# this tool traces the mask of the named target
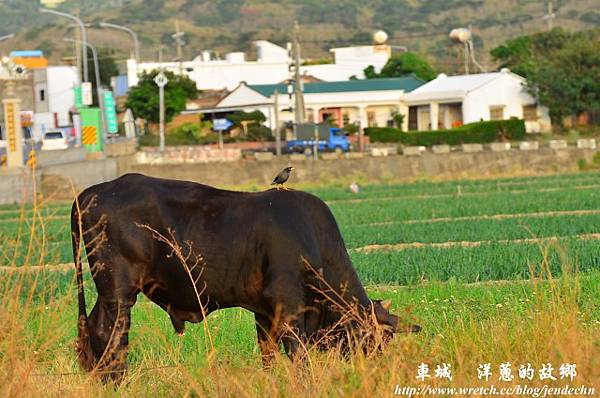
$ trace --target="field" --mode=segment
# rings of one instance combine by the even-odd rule
[[[600,178],[596,172],[539,177],[363,186],[357,195],[342,187],[314,188],[312,192],[327,202],[336,217],[354,263],[372,298],[391,298],[393,312],[424,327],[417,335],[398,335],[384,354],[343,359],[331,353],[311,353],[309,362],[300,368],[281,358],[273,370],[261,370],[252,314],[238,308],[213,313],[206,324],[189,325],[186,337],[177,337],[165,312],[141,297],[133,311],[128,378],[117,391],[90,378],[78,370],[72,345],[76,332],[76,299],[69,233],[69,203],[56,203],[25,207],[9,206],[0,208],[0,265],[2,270],[0,305],[0,393],[10,396],[104,395],[159,396],[307,396],[390,396],[396,387],[418,387],[417,368],[423,361],[433,370],[437,364],[452,364],[453,381],[431,378],[424,383],[437,387],[488,386],[508,387],[516,384],[600,387],[600,213]],[[549,361],[555,368],[556,381],[520,381],[516,371],[520,364],[531,363],[536,369]],[[560,364],[577,363],[577,375],[572,382],[558,377]],[[510,361],[515,377],[512,382],[498,381],[498,365]],[[477,365],[491,362],[493,375],[489,382],[477,380]],[[88,304],[93,301],[94,287],[88,275],[86,286]]]

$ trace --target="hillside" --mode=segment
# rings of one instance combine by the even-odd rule
[[[390,43],[426,55],[438,70],[452,72],[462,65],[460,47],[449,42],[447,35],[452,28],[472,24],[478,58],[489,66],[489,50],[509,38],[546,29],[546,2],[539,0],[508,0],[501,2],[490,0],[375,0],[368,2],[357,0],[279,0],[174,0],[166,2],[161,0],[109,0],[101,2],[93,0],[66,0],[58,10],[78,14],[88,23],[104,21],[127,25],[138,32],[142,46],[142,58],[147,60],[156,59],[159,47],[163,46],[163,59],[174,59],[175,49],[171,37],[176,19],[185,33],[184,56],[190,59],[205,49],[211,49],[221,54],[231,51],[252,52],[251,42],[258,39],[266,39],[282,45],[291,39],[291,28],[295,19],[300,22],[304,56],[316,60],[329,57],[328,48],[339,46],[370,43],[372,31],[383,28],[390,36]],[[29,0],[0,0],[0,35],[12,32],[18,33],[17,39],[0,43],[0,54],[12,48],[26,49],[41,48],[55,61],[72,53],[72,48],[60,39],[72,36],[68,20],[52,16],[42,15],[37,12],[37,2]],[[600,26],[600,0],[554,0],[555,17],[554,24],[570,30],[580,30]],[[89,31],[90,40],[99,47],[117,48],[119,57],[124,59],[130,50],[130,40],[124,33],[112,30],[93,29]]]

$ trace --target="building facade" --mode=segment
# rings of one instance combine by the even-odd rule
[[[226,54],[224,59],[216,59],[212,53],[206,51],[191,61],[175,62],[148,62],[138,63],[133,59],[127,60],[127,78],[129,87],[137,85],[138,75],[145,71],[149,72],[155,69],[162,69],[186,75],[195,81],[199,90],[219,90],[224,89],[233,90],[242,82],[252,85],[278,83],[290,78],[289,64],[290,60],[286,49],[264,40],[254,42],[257,52],[257,61],[247,61],[244,52],[235,52]],[[334,60],[332,64],[308,65],[301,67],[301,74],[311,76],[322,81],[336,81],[347,80],[354,76],[362,79],[364,69],[372,64],[378,72],[385,65],[391,53],[391,48],[386,45],[350,47],[332,49]]]
[[[423,81],[413,76],[401,78],[363,80],[352,80],[333,82],[304,83],[304,99],[307,122],[321,122],[327,120],[341,128],[353,123],[358,127],[383,127],[391,125],[396,114],[406,112],[402,99],[406,93],[422,85]],[[260,110],[267,118],[266,125],[273,129],[277,119],[280,126],[294,120],[293,101],[287,93],[287,84],[249,85],[243,83],[217,103],[216,107],[200,109],[192,112],[207,114],[207,118],[224,116],[228,113],[240,110],[248,112]]]
[[[540,132],[550,130],[551,125],[547,107],[538,104],[534,98],[526,91],[524,78],[511,72],[506,68],[499,72],[452,76],[441,74],[435,79],[423,85],[405,96],[404,101],[408,111],[408,116],[405,121],[406,130],[429,130],[446,129],[477,121],[500,120],[513,118],[524,119],[528,132]]]

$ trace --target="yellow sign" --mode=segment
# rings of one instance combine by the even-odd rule
[[[17,142],[16,138],[15,119],[14,104],[10,102],[6,104],[7,129],[7,138],[9,151],[14,152],[16,151]]]
[[[95,126],[84,126],[82,129],[82,143],[86,145],[92,145],[97,143],[97,130]]]

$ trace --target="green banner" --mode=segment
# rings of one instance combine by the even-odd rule
[[[103,96],[105,113],[106,117],[107,125],[107,129],[109,133],[118,133],[118,124],[116,110],[116,106],[113,95],[111,91],[104,91]]]
[[[79,85],[74,87],[74,99],[75,107],[77,108],[81,108],[83,107],[82,90],[81,86]]]

